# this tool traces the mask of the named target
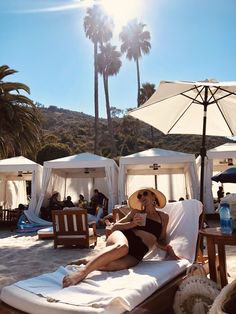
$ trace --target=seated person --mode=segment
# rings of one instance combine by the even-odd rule
[[[82,208],[85,208],[86,209],[88,205],[88,201],[85,199],[83,194],[80,194],[79,197],[78,206]]]
[[[59,196],[59,194],[60,193],[56,192],[54,193],[53,193],[51,197],[49,199],[49,206],[51,210],[54,209],[62,209],[63,204],[64,203],[58,200]]]
[[[19,213],[22,214],[24,211],[25,210],[29,208],[25,207],[26,206],[20,203],[18,206]]]
[[[75,207],[74,203],[71,201],[71,196],[67,196],[66,200],[63,202],[65,207]]]
[[[52,221],[52,217],[51,212],[53,210],[59,210],[63,209],[64,205],[64,203],[58,200],[59,196],[59,193],[55,191],[49,199],[49,203],[48,207],[42,207],[41,210],[41,218],[46,219],[44,220]]]
[[[96,190],[95,188],[94,193],[91,199],[91,204],[90,213],[94,215],[95,215],[98,207],[101,208],[103,208],[104,199],[105,201],[107,198],[104,194],[97,189]]]
[[[168,214],[157,209],[165,207],[166,201],[166,197],[159,191],[151,188],[139,190],[132,194],[129,199],[129,205],[132,209],[125,217],[112,225],[111,233],[107,239],[106,246],[103,250],[100,250],[98,254],[73,261],[69,264],[85,264],[83,269],[65,276],[62,283],[63,287],[66,287],[77,284],[84,280],[93,270],[109,271],[114,271],[126,269],[133,267],[138,264],[149,251],[152,251],[155,245],[166,251],[169,258],[176,259],[180,259],[176,255],[172,247],[167,241],[167,236],[166,232],[169,219]],[[143,219],[140,215],[140,211],[146,213],[147,217],[145,225],[141,225]]]

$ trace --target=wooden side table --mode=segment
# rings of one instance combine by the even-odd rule
[[[226,262],[225,245],[236,245],[236,232],[231,235],[223,234],[220,229],[219,227],[215,228],[210,228],[202,229],[199,231],[201,236],[206,237],[209,267],[210,278],[216,282],[217,281],[216,258],[216,244],[218,249],[219,266],[221,286],[223,288],[228,283],[227,278]]]

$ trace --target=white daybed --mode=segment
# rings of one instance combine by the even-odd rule
[[[202,211],[202,204],[196,200],[187,200],[181,202],[171,203],[167,204],[163,210],[169,214],[170,220],[167,232],[171,244],[176,252],[182,259],[177,261],[169,260],[164,260],[165,255],[164,251],[158,250],[136,266],[130,269],[116,272],[105,272],[95,271],[90,274],[87,279],[78,285],[62,289],[61,283],[64,275],[71,271],[75,270],[77,266],[60,267],[55,272],[28,279],[3,288],[1,294],[1,300],[11,306],[27,313],[38,314],[46,314],[93,313],[106,313],[119,314],[128,311],[135,313],[138,307],[144,313],[146,300],[150,300],[149,308],[156,308],[160,309],[159,313],[162,313],[161,306],[170,307],[173,297],[173,288],[170,294],[166,288],[173,287],[172,283],[176,282],[176,278],[182,278],[187,268],[194,262],[195,258],[199,224],[199,218]],[[154,298],[157,293],[159,298]],[[159,305],[164,302],[165,304]]]

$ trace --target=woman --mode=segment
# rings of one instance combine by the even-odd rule
[[[49,206],[51,210],[54,209],[61,209],[63,202],[59,201],[58,198],[59,198],[59,194],[58,192],[54,192],[50,198],[49,199]]]
[[[154,245],[156,245],[165,250],[170,258],[175,259],[179,259],[175,254],[172,247],[166,241],[166,231],[169,218],[166,213],[156,210],[159,208],[163,208],[166,203],[166,198],[160,191],[150,188],[137,191],[131,195],[128,201],[132,210],[127,215],[112,226],[112,234],[108,237],[106,247],[98,254],[89,258],[82,259],[71,262],[70,264],[85,264],[84,268],[78,272],[73,273],[64,277],[63,280],[63,287],[67,287],[71,285],[75,285],[82,281],[89,273],[95,270],[112,271],[127,269],[136,265],[140,262],[147,253],[153,249]],[[146,222],[145,226],[141,226],[144,218],[140,216],[140,211],[146,213]]]

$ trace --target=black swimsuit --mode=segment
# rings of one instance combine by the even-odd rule
[[[146,225],[144,226],[138,226],[133,229],[124,230],[120,230],[126,237],[128,241],[129,247],[129,252],[128,254],[134,257],[138,260],[141,261],[146,254],[149,250],[147,246],[144,243],[141,238],[134,233],[133,230],[143,230],[148,232],[154,235],[157,239],[160,237],[162,229],[162,224],[158,222],[148,218],[146,220]]]

